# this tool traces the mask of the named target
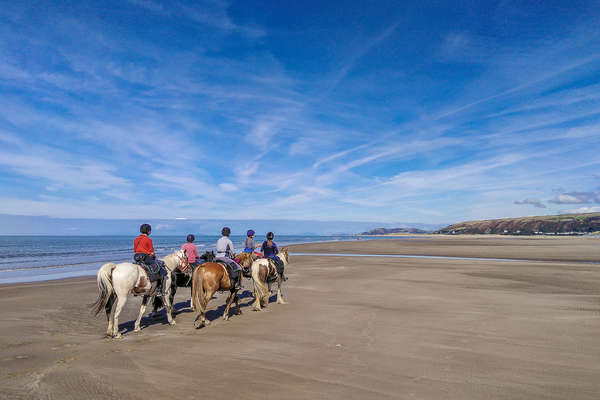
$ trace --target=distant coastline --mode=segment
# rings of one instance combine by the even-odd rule
[[[566,214],[498,219],[469,221],[453,224],[432,233],[453,235],[476,234],[523,235],[535,235],[546,236],[551,235],[562,236],[596,234],[600,233],[600,213],[584,213],[580,214]]]

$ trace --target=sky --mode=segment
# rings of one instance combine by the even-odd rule
[[[466,1],[462,2],[384,1],[170,1],[148,0],[71,2],[0,0],[0,214],[76,218],[133,219],[169,219],[180,218],[406,222],[444,225],[465,220],[600,211],[600,3],[596,1]]]

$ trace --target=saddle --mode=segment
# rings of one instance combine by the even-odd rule
[[[145,257],[135,255],[134,258],[135,262],[142,267],[147,274],[150,282],[158,281],[162,280],[162,271],[165,267],[164,268],[164,263],[160,260],[156,260],[154,264],[149,264],[145,262]]]
[[[225,262],[220,260],[216,262],[224,266],[229,276],[232,287],[235,286],[237,274],[237,270],[235,270],[232,266]]]

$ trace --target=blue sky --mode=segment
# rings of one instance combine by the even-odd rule
[[[112,2],[3,1],[0,10],[0,214],[85,218],[173,218],[290,219],[417,222],[443,224],[462,220],[600,210],[600,5],[597,1],[401,2],[394,1],[336,2],[185,1],[131,0]]]

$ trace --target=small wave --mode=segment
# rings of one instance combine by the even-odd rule
[[[40,266],[18,267],[4,269],[0,270],[0,273],[7,272],[23,271],[40,270],[49,269],[70,268],[85,265],[91,265],[98,264],[99,266],[108,262],[121,263],[129,261],[127,258],[122,260],[109,260],[91,261],[75,263],[64,264],[50,265]]]

